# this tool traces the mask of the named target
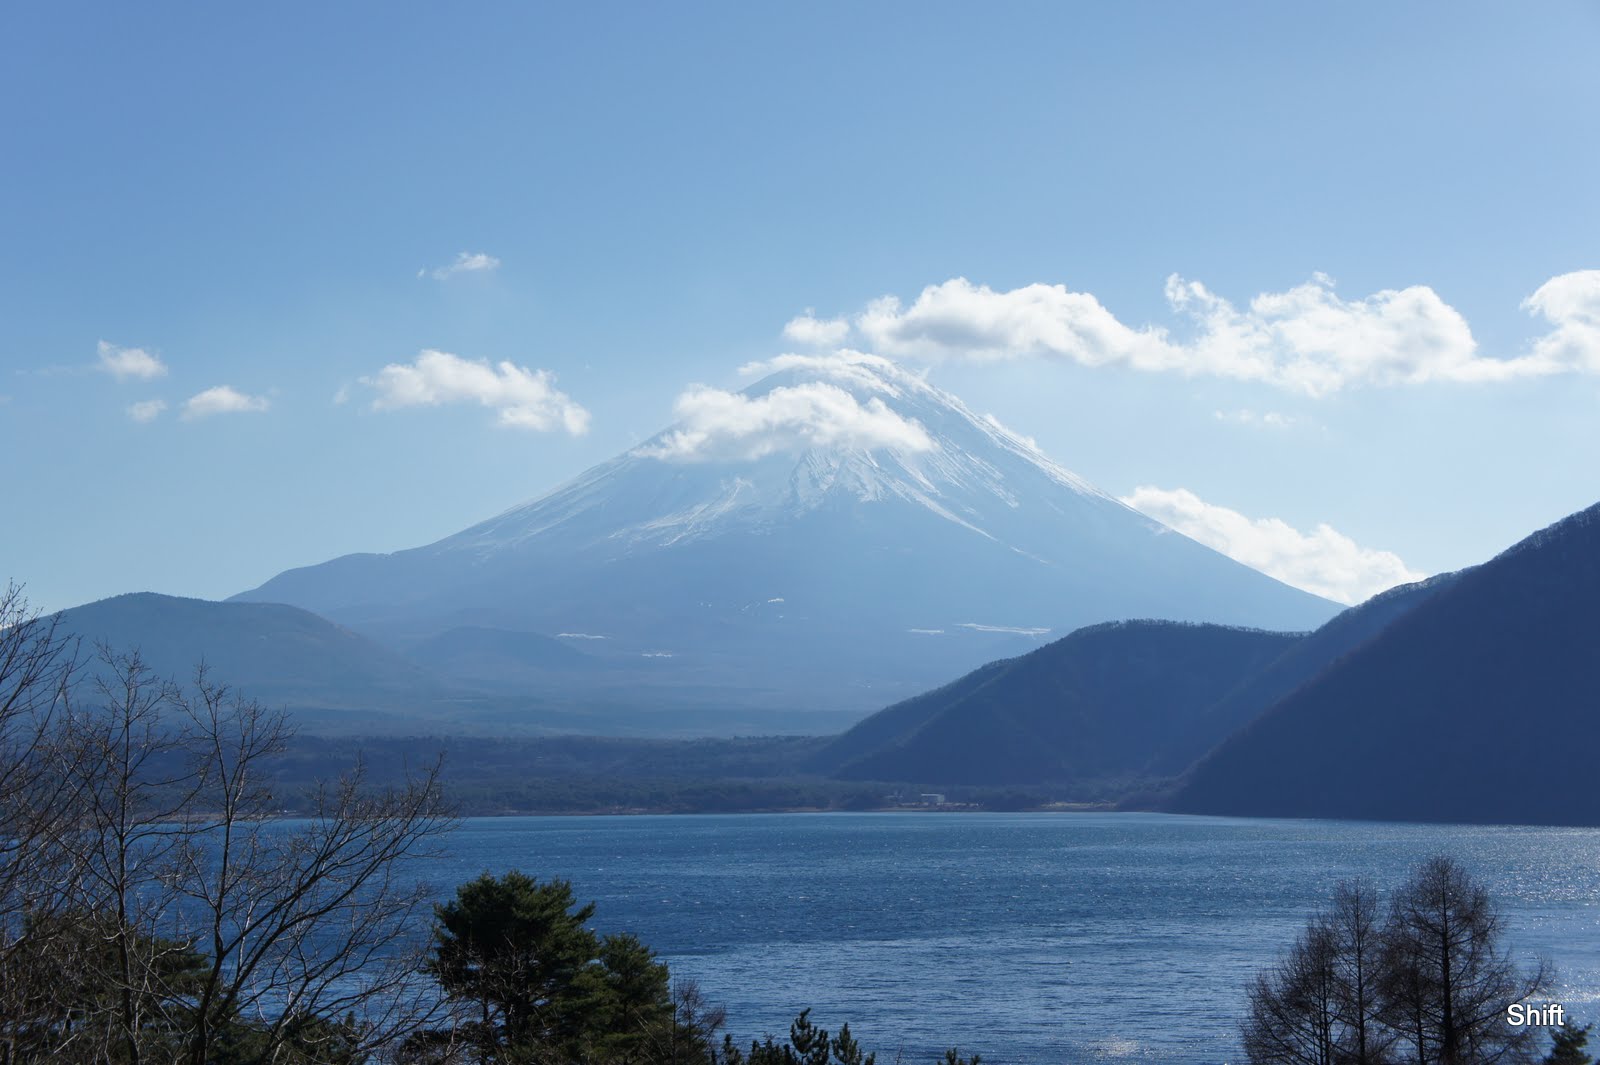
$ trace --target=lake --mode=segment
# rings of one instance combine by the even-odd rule
[[[797,1009],[811,1005],[815,1021],[832,1031],[844,1020],[882,1062],[929,1063],[952,1043],[997,1065],[1110,1061],[1238,1062],[1236,1026],[1248,979],[1287,947],[1339,879],[1367,875],[1387,892],[1422,858],[1448,852],[1483,882],[1505,915],[1506,942],[1520,959],[1553,961],[1558,979],[1553,995],[1581,1024],[1600,1019],[1600,829],[1457,826],[1251,820],[1112,813],[1028,814],[880,813],[638,817],[530,817],[470,819],[448,840],[448,855],[426,873],[444,891],[487,870],[571,879],[580,900],[597,902],[596,928],[634,933],[729,1011],[729,1028],[740,1041],[768,1033],[784,1036]]]

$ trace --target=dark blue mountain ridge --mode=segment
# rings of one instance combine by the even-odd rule
[[[1196,765],[1169,803],[1176,810],[1220,814],[1559,824],[1600,824],[1600,788],[1595,787],[1593,767],[1600,742],[1600,514],[1599,503],[1528,537],[1490,561],[1461,574],[1235,733]]]
[[[1144,775],[1155,749],[1196,713],[1302,640],[1304,635],[1213,625],[1141,620],[1089,626],[1020,657],[986,666],[945,687],[879,712],[836,739],[818,760],[842,778],[938,784],[998,785],[1051,783],[1080,784]]]
[[[814,757],[814,768],[847,779],[879,779],[931,785],[1009,785],[1156,782],[1178,775],[1217,744],[1458,577],[1448,574],[1387,591],[1344,611],[1312,633],[1291,633],[1145,620],[1088,626],[1023,656],[987,664],[949,684],[888,707],[835,738]]]

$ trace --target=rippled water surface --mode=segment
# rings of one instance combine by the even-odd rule
[[[471,819],[449,840],[449,857],[427,875],[446,887],[487,870],[571,879],[581,900],[595,900],[600,930],[633,932],[728,1010],[736,1037],[784,1033],[798,1007],[813,1006],[813,1019],[833,1030],[843,1019],[887,1065],[902,1051],[907,1064],[927,1062],[953,1042],[995,1064],[1105,1061],[1237,1062],[1235,1024],[1247,978],[1288,944],[1339,878],[1370,875],[1385,890],[1402,880],[1418,860],[1444,851],[1456,857],[1486,884],[1506,915],[1507,941],[1523,959],[1548,958],[1558,968],[1556,997],[1583,1021],[1600,1020],[1600,830],[1235,820],[1136,814],[943,814],[900,813],[588,818]]]

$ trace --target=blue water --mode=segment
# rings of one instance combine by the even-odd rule
[[[1600,1020],[1600,830],[1241,820],[1134,814],[894,814],[857,814],[473,819],[457,831],[428,878],[445,889],[487,870],[571,879],[580,899],[596,901],[598,930],[633,932],[728,1011],[737,1038],[786,1033],[790,1018],[804,1005],[831,1031],[843,1020],[888,1065],[900,1052],[907,1065],[929,1062],[952,1043],[997,1065],[1105,1061],[1238,1062],[1236,1023],[1248,978],[1290,943],[1339,878],[1370,876],[1385,890],[1401,882],[1420,858],[1449,852],[1481,879],[1505,914],[1506,941],[1520,959],[1548,958],[1558,969],[1554,995],[1581,1022]]]

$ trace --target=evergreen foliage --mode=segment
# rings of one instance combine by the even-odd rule
[[[479,1062],[564,1061],[642,1062],[659,1060],[654,1051],[681,1043],[673,1038],[675,1015],[668,971],[635,936],[620,934],[599,937],[585,925],[594,914],[594,904],[578,905],[569,882],[557,880],[544,883],[514,870],[501,877],[486,875],[459,887],[453,900],[436,907],[435,948],[427,967],[456,1011],[457,1023],[448,1041],[464,1043]],[[437,1031],[416,1042],[416,1046],[447,1041]]]
[[[433,957],[426,969],[438,982],[450,1008],[449,1024],[418,1033],[405,1046],[402,1059],[412,1065],[441,1065],[463,1061],[487,1065],[876,1065],[876,1055],[865,1050],[844,1023],[836,1036],[813,1022],[807,1008],[794,1019],[786,1043],[767,1037],[742,1050],[730,1035],[714,1041],[725,1020],[723,1012],[706,1004],[693,984],[672,985],[668,970],[643,943],[627,933],[599,936],[586,926],[596,911],[592,903],[579,906],[569,881],[543,882],[515,870],[498,877],[487,874],[459,887],[454,898],[436,908]],[[978,1055],[965,1059],[952,1049],[945,1065],[981,1065]]]
[[[713,1065],[875,1065],[877,1054],[866,1052],[850,1032],[848,1023],[842,1025],[836,1037],[810,1020],[810,1009],[804,1009],[792,1023],[788,1043],[780,1043],[770,1036],[762,1041],[753,1041],[747,1052],[741,1051],[730,1037],[725,1037],[719,1061]],[[964,1059],[956,1048],[950,1048],[939,1065],[981,1065],[981,1057],[976,1054]]]
[[[1543,1065],[1592,1065],[1593,1060],[1586,1049],[1591,1028],[1587,1026],[1580,1028],[1567,1022],[1552,1033],[1552,1049],[1543,1061]]]

